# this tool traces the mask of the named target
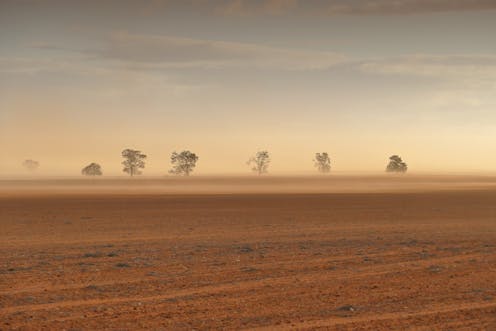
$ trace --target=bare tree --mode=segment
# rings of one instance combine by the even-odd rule
[[[142,173],[139,169],[143,169],[145,166],[145,161],[144,161],[147,157],[146,155],[141,153],[141,151],[129,149],[122,150],[122,156],[125,160],[121,163],[124,166],[123,171],[129,174],[130,176],[139,175]]]
[[[268,151],[258,151],[255,156],[251,157],[247,162],[248,165],[252,165],[252,170],[260,175],[268,172],[268,168],[270,161],[271,161],[270,156]]]
[[[315,154],[314,165],[318,170],[321,173],[329,173],[331,168],[330,162],[330,158],[327,152],[322,152],[324,153],[317,153]]]
[[[87,176],[101,176],[103,173],[100,165],[96,163],[92,163],[82,169],[81,174]]]
[[[397,155],[393,155],[388,159],[390,160],[388,166],[387,164],[386,172],[396,172],[405,173],[408,169],[408,167],[406,163]]]
[[[24,161],[22,165],[28,170],[30,171],[34,171],[38,169],[39,167],[39,162],[31,159],[28,159]]]
[[[189,151],[190,150],[186,150],[179,153],[175,152],[172,153],[171,158],[172,169],[168,172],[172,174],[177,175],[189,176],[196,166],[196,162],[197,162],[199,158],[196,154]]]

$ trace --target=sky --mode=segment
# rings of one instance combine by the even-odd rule
[[[138,149],[149,156],[143,175],[165,175],[170,167],[170,155],[173,151],[190,150],[200,156],[195,174],[242,174],[251,171],[245,162],[258,150],[268,150],[273,158],[269,170],[271,174],[314,173],[312,158],[316,152],[329,152],[334,172],[383,172],[390,154],[398,154],[408,163],[410,172],[496,172],[496,0],[182,0],[106,1],[0,0],[0,146],[3,151],[0,176],[29,174],[21,165],[26,158],[40,162],[39,175],[79,175],[82,167],[92,162],[101,163],[105,175],[121,175],[121,151],[126,148]]]

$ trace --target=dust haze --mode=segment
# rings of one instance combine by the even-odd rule
[[[171,176],[131,178],[85,178],[73,177],[45,178],[35,178],[1,179],[0,195],[90,195],[113,194],[133,195],[182,194],[190,195],[201,194],[211,195],[222,194],[261,194],[265,193],[278,194],[343,193],[377,193],[447,191],[482,190],[491,190],[496,188],[496,176],[486,175],[396,175],[385,174],[381,175],[357,174],[347,175],[340,174],[329,176],[324,175],[304,176],[293,175],[289,176],[207,176],[177,177]]]
[[[104,0],[0,0],[0,330],[270,330],[496,330],[496,0]]]

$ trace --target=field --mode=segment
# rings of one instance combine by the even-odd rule
[[[281,178],[221,177],[83,180],[79,179],[0,180],[0,330],[92,330],[103,329],[136,330],[277,329],[320,330],[496,330],[496,178],[469,176],[361,176],[332,176],[328,178],[310,177]]]

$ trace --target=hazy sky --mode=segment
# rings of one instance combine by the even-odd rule
[[[389,154],[400,154],[414,171],[496,171],[496,0],[262,0],[104,1],[0,0],[0,145],[3,151],[0,176],[26,173],[21,165],[24,159],[31,158],[40,162],[39,174],[78,175],[82,167],[91,162],[102,163],[105,174],[120,175],[121,149],[137,148],[150,156],[145,175],[167,174],[170,152],[189,148],[200,156],[196,174],[249,172],[246,160],[259,149],[268,149],[272,154],[271,173],[313,171],[312,158],[315,152],[329,151],[335,171],[383,171]]]

